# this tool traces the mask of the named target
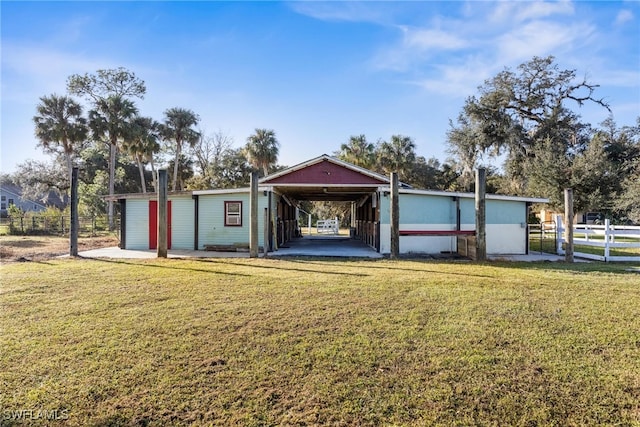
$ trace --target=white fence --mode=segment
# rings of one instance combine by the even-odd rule
[[[633,262],[640,262],[640,255],[636,256],[617,256],[611,255],[611,249],[618,248],[636,248],[640,249],[640,227],[636,226],[613,226],[607,218],[604,225],[578,224],[574,226],[574,237],[573,241],[574,245],[579,245],[603,248],[604,255],[592,254],[574,251],[574,256],[582,258],[590,259],[608,262],[612,261]],[[558,255],[563,255],[565,252],[562,246],[565,239],[564,233],[566,231],[560,216],[557,216],[557,234],[556,247]],[[581,238],[575,238],[576,234],[585,236]],[[626,240],[624,241],[616,240],[616,238]]]
[[[316,224],[318,234],[339,234],[339,226],[338,219],[318,220]]]

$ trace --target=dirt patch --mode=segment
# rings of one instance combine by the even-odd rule
[[[50,259],[69,253],[69,237],[45,236],[0,236],[0,262],[3,263],[27,261],[34,261]],[[110,235],[111,236],[80,237],[78,241],[78,247],[79,251],[117,246],[119,242],[116,236]]]

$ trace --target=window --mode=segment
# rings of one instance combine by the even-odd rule
[[[242,201],[225,201],[225,226],[242,226]]]
[[[10,206],[14,205],[14,199],[10,198],[8,200],[9,207]]]

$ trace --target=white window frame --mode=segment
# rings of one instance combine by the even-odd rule
[[[225,226],[234,227],[242,227],[242,201],[224,201],[225,209]]]

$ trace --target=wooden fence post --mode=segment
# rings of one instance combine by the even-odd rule
[[[476,171],[475,198],[476,224],[476,260],[481,261],[485,261],[487,256],[486,253],[486,172],[485,168],[478,168]]]
[[[78,231],[79,227],[78,208],[78,167],[72,167],[71,186],[71,210],[70,233],[70,256],[74,257],[78,256]]]
[[[263,229],[264,233],[264,241],[263,246],[264,258],[267,258],[268,254],[269,246],[269,211],[267,207],[265,207],[264,210],[264,225]]]
[[[391,237],[390,235],[391,243],[391,249],[390,258],[395,259],[399,258],[399,241],[400,237],[399,232],[399,181],[397,172],[392,172],[390,177],[391,183],[391,207],[390,214],[391,218],[390,225]]]
[[[168,246],[168,235],[167,212],[168,192],[167,188],[168,186],[167,169],[158,170],[158,200],[157,204],[158,208],[157,221],[157,258],[167,258]]]
[[[252,171],[250,179],[250,198],[249,202],[250,216],[250,236],[249,254],[250,258],[257,258],[259,250],[258,235],[258,172]]]

